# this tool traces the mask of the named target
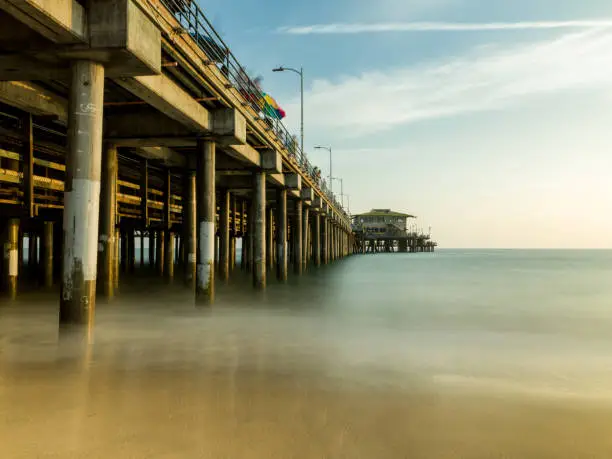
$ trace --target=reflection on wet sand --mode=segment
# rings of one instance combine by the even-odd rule
[[[605,404],[577,398],[540,398],[514,392],[458,384],[442,374],[447,363],[435,363],[437,351],[428,353],[423,336],[412,341],[407,330],[359,328],[355,323],[324,313],[326,305],[287,305],[285,287],[271,288],[267,297],[244,297],[230,285],[219,291],[222,307],[204,311],[193,309],[188,292],[166,286],[162,297],[149,283],[133,284],[111,305],[100,305],[92,335],[58,332],[55,296],[23,296],[19,302],[0,309],[0,458],[32,458],[346,458],[608,458],[612,456],[612,410]],[[492,362],[473,360],[472,373]],[[417,357],[428,355],[423,363]]]

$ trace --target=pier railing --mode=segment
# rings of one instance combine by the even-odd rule
[[[160,0],[165,7],[174,14],[181,25],[210,59],[208,63],[216,65],[229,81],[238,91],[255,112],[260,113],[263,118],[270,128],[287,149],[291,157],[295,159],[302,171],[311,177],[325,195],[329,198],[345,217],[349,217],[324,183],[316,177],[315,169],[299,146],[295,138],[276,115],[266,109],[263,90],[248,74],[246,70],[239,62],[228,46],[214,28],[195,0]]]

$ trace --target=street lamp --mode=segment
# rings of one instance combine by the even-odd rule
[[[330,194],[332,191],[332,151],[331,147],[323,146],[315,146],[315,149],[323,149],[328,151],[329,153],[329,178]]]
[[[301,120],[300,124],[301,138],[300,143],[301,143],[300,147],[303,155],[304,153],[304,90],[303,69],[301,66],[299,71],[297,69],[280,66],[281,67],[275,68],[271,71],[276,72],[292,71],[300,76],[300,82],[301,104]]]

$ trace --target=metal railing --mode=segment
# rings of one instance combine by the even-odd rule
[[[211,24],[195,0],[159,0],[172,13],[179,22],[183,31],[190,35],[210,60],[207,64],[217,66],[231,84],[268,126],[288,151],[290,157],[294,159],[303,172],[312,178],[313,182],[318,185],[321,190],[334,204],[344,216],[349,217],[322,180],[316,175],[314,166],[310,163],[305,153],[300,148],[296,137],[291,135],[280,119],[267,106],[264,99],[264,92],[255,81],[251,79],[244,67],[240,64],[227,45]]]

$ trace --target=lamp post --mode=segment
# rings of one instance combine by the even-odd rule
[[[304,88],[303,69],[301,66],[299,70],[292,68],[281,66],[272,70],[274,72],[279,72],[290,71],[295,73],[300,76],[300,83],[301,105],[301,112],[300,133],[301,137],[300,142],[300,146],[302,154],[304,154]]]
[[[323,149],[328,151],[329,153],[329,178],[330,194],[332,191],[332,187],[333,189],[332,182],[332,151],[331,147],[325,146],[315,146],[315,149]]]

